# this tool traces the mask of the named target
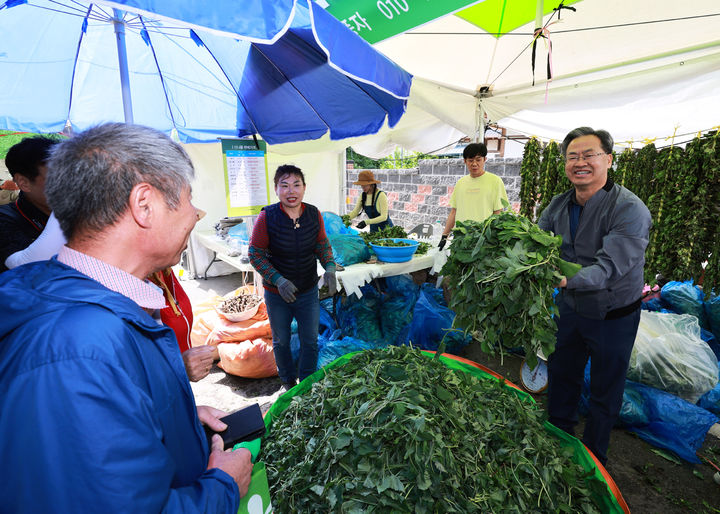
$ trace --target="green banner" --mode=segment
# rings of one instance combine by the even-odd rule
[[[498,38],[536,19],[537,0],[485,0],[485,1],[456,13],[457,16],[492,34]],[[543,15],[547,16],[555,10],[562,0],[544,0],[543,5]],[[563,5],[568,6],[581,0],[563,0]],[[569,11],[562,11],[561,16],[566,15]]]
[[[317,4],[323,7],[335,17],[371,44],[381,41],[478,2],[469,0],[316,0]]]

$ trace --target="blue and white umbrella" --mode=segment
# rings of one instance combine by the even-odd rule
[[[192,0],[128,0],[91,2],[67,0],[0,0],[0,129],[47,133],[82,129],[106,121],[123,121],[147,125],[169,133],[176,130],[181,141],[196,142],[258,134],[271,144],[316,139],[329,132],[331,138],[338,139],[376,133],[386,121],[391,127],[403,116],[412,76],[376,51],[344,25],[309,0],[262,0],[197,2]]]

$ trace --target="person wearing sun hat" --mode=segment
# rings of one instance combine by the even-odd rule
[[[389,217],[387,196],[385,192],[378,190],[377,185],[381,182],[375,178],[371,170],[364,170],[359,173],[358,180],[354,182],[354,185],[360,185],[363,191],[356,206],[349,214],[349,218],[352,219],[358,216],[363,210],[368,217],[367,221],[363,220],[358,223],[357,227],[361,229],[368,225],[370,226],[370,231],[375,232],[394,225]]]

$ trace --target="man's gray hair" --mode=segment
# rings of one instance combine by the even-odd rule
[[[70,239],[80,231],[98,232],[116,223],[128,208],[130,193],[137,184],[146,182],[161,192],[169,208],[174,209],[179,206],[181,193],[194,177],[194,171],[190,158],[181,146],[162,133],[149,127],[119,123],[109,123],[90,128],[55,146],[49,158],[45,192],[49,205],[54,212],[66,237]]]
[[[600,140],[603,151],[608,154],[612,154],[614,143],[612,136],[606,130],[596,130],[590,127],[579,127],[569,132],[564,139],[561,146],[562,155],[565,156],[569,145],[574,139],[588,135],[593,135],[599,138]]]

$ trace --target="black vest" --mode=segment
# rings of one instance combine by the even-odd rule
[[[270,263],[281,275],[292,282],[298,289],[300,293],[305,292],[316,286],[318,281],[315,249],[320,228],[318,210],[314,205],[304,204],[305,208],[299,219],[297,228],[292,219],[280,208],[281,204],[277,203],[264,208],[266,219],[266,228],[269,240],[268,255]]]
[[[377,201],[379,196],[382,191],[376,190],[373,195],[371,205],[365,205],[367,194],[368,193],[362,192],[361,204],[365,213],[368,217],[370,219],[380,216],[380,212],[377,208]],[[370,229],[370,232],[375,232],[394,226],[388,214],[386,221],[369,225]]]

